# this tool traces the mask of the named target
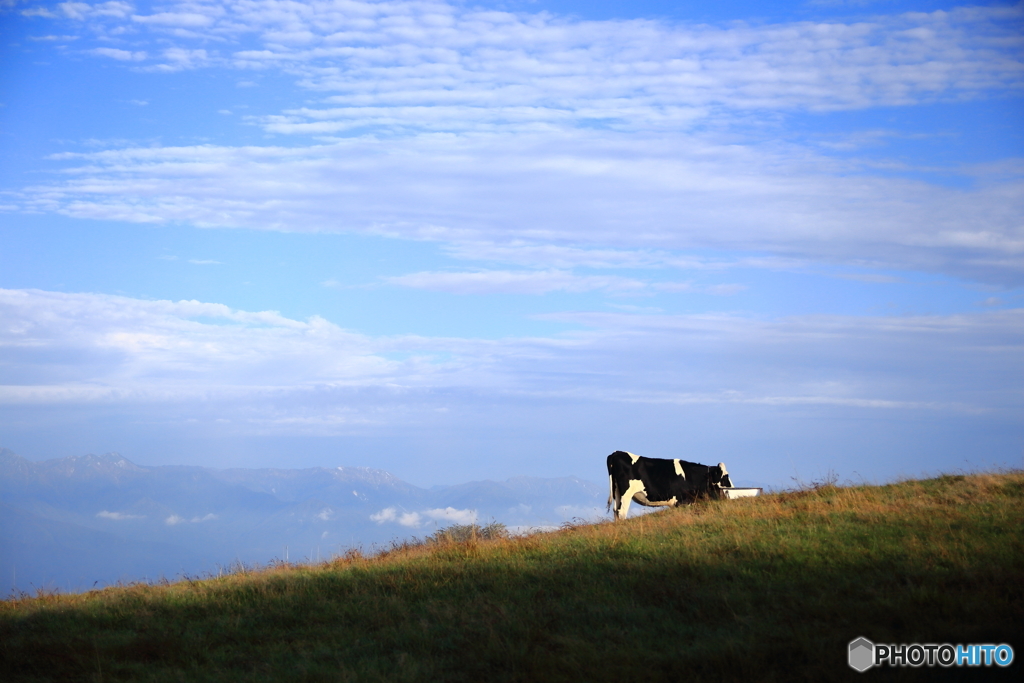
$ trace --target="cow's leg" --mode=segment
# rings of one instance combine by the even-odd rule
[[[611,491],[610,502],[613,513],[616,520],[620,519],[623,497],[623,493],[619,478],[610,476],[610,483]]]
[[[639,493],[646,493],[642,480],[632,478],[629,482],[629,486],[626,491],[622,496],[621,510],[616,513],[616,519],[626,519],[630,505],[633,499],[634,494]]]

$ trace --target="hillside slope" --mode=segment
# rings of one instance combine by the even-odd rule
[[[857,680],[880,675],[887,678],[985,677],[1019,681],[1024,623],[1024,472],[995,475],[951,476],[879,487],[826,487],[741,500],[704,503],[621,522],[571,527],[557,532],[495,541],[407,546],[369,559],[353,555],[316,567],[283,566],[161,586],[138,585],[83,594],[24,597],[0,603],[0,678],[7,680],[209,680],[496,681]],[[846,666],[846,643],[860,635],[881,643],[1010,643],[1018,658],[1010,669],[882,669],[859,675]]]

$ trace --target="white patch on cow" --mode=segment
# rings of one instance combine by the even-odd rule
[[[630,452],[626,452],[626,454],[630,456],[633,465],[634,463],[634,466],[640,457],[641,456],[634,454]]]
[[[673,459],[676,474],[680,476],[685,480],[685,474],[679,459]]]
[[[730,488],[723,483],[728,476],[728,471],[725,464],[721,462],[717,464],[721,471],[721,480],[717,486],[721,489]]]
[[[618,515],[619,520],[627,517],[629,508],[635,494],[647,495],[642,481],[638,479],[630,479],[629,486],[622,496],[621,501],[621,506]]]

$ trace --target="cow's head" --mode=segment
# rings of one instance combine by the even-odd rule
[[[709,468],[709,472],[711,483],[714,486],[732,488],[733,485],[725,464],[721,462],[716,466]]]

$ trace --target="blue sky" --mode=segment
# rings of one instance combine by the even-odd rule
[[[1020,3],[876,2],[743,3],[575,2],[46,2],[0,0],[0,443],[32,459],[115,450],[143,464],[238,466],[368,465],[425,485],[529,474],[602,479],[603,456],[613,450],[728,464],[736,479],[781,485],[826,474],[875,481],[934,472],[1024,465],[1024,70]]]

